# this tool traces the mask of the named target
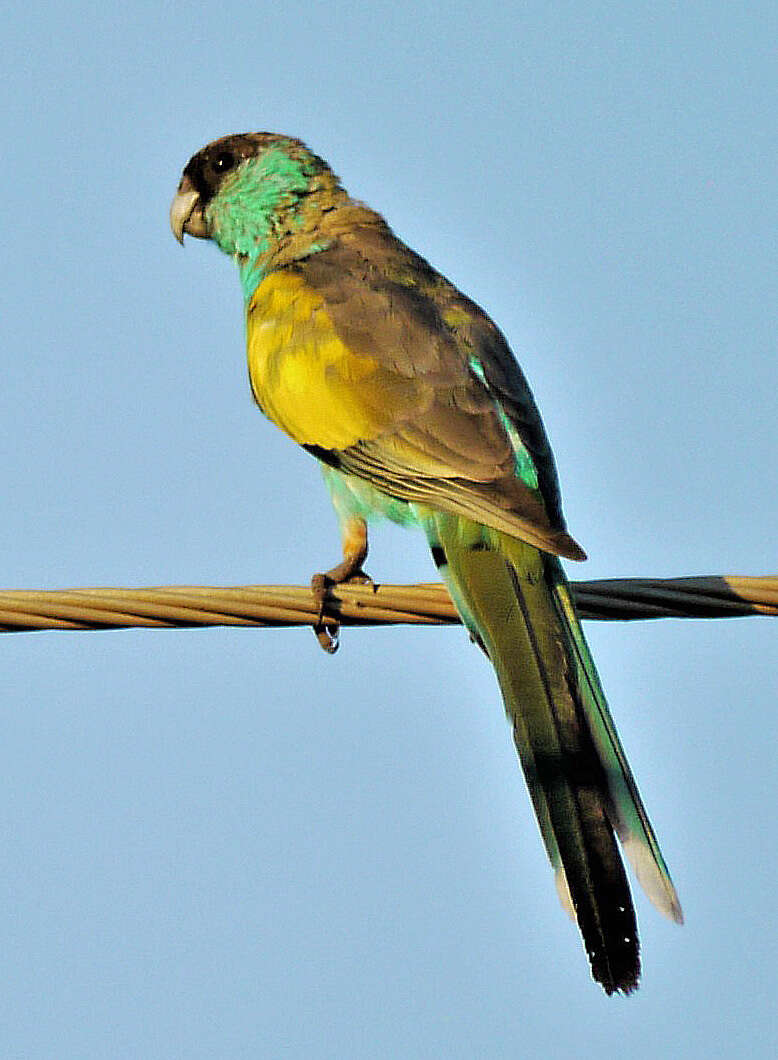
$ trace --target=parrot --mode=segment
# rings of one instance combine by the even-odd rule
[[[638,985],[641,968],[637,921],[620,847],[651,902],[672,921],[683,923],[680,902],[617,733],[560,559],[580,561],[587,555],[566,529],[555,459],[530,387],[505,338],[488,314],[396,236],[382,216],[347,192],[327,162],[294,136],[256,132],[223,136],[196,152],[186,165],[170,209],[171,231],[183,246],[185,234],[213,242],[237,264],[244,299],[248,373],[253,398],[266,417],[318,460],[339,522],[343,560],[311,582],[320,609],[317,633],[326,650],[337,648],[337,627],[324,618],[327,596],[337,584],[370,579],[363,570],[368,551],[368,521],[382,517],[422,531],[462,622],[493,666],[561,903],[578,926],[593,978],[609,994],[630,994]]]

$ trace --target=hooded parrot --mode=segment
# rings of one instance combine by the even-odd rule
[[[171,228],[181,243],[185,234],[213,241],[237,263],[245,301],[248,371],[254,399],[266,416],[319,461],[340,524],[343,561],[311,583],[320,604],[319,637],[330,651],[336,646],[334,630],[322,619],[327,591],[338,583],[366,577],[367,520],[382,516],[422,530],[462,621],[493,665],[561,902],[578,925],[594,978],[608,994],[634,991],[641,973],[636,918],[617,839],[652,903],[673,921],[683,922],[679,901],[612,719],[559,559],[582,560],[586,554],[566,530],[554,458],[531,390],[502,333],[483,310],[401,241],[378,213],[348,195],[326,162],[293,137],[267,133],[228,135],[199,150],[186,165],[170,211]]]

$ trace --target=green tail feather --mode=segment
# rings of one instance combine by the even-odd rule
[[[608,991],[630,992],[637,984],[640,968],[636,922],[629,889],[614,834],[615,828],[650,898],[673,919],[680,919],[680,906],[612,722],[559,562],[528,544],[459,517],[428,511],[419,514],[437,563],[466,626],[489,657],[496,670],[520,759],[563,904],[578,922],[595,979]]]
[[[679,899],[616,730],[596,669],[573,604],[567,580],[558,560],[548,557],[546,563],[561,622],[568,636],[577,671],[577,682],[581,692],[586,717],[606,775],[612,807],[612,822],[641,887],[657,909],[676,923],[683,924],[683,915]]]

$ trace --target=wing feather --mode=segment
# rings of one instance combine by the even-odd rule
[[[255,398],[270,418],[301,444],[391,496],[434,506],[481,521],[561,556],[580,560],[585,554],[565,530],[553,457],[532,394],[502,335],[487,315],[381,224],[371,224],[341,233],[324,249],[274,270],[258,287],[247,309],[249,368]]]

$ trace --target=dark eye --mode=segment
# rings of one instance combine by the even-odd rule
[[[221,174],[231,169],[235,164],[235,157],[230,151],[222,151],[215,159],[213,165],[214,168],[217,173]]]

